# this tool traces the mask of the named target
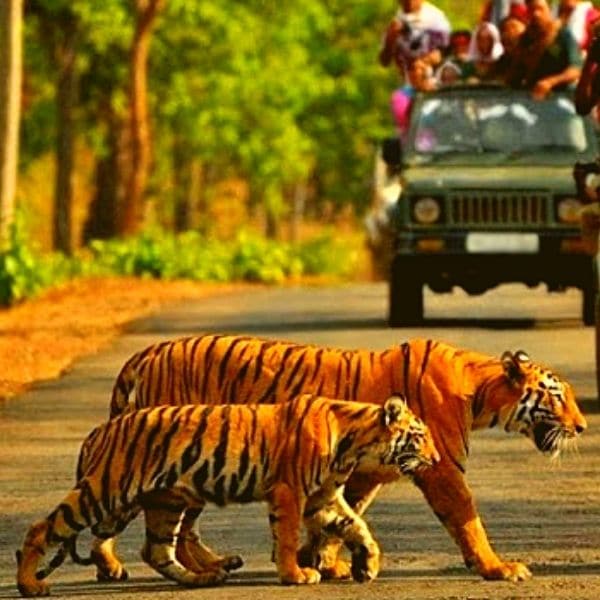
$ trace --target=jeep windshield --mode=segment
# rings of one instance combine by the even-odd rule
[[[459,93],[424,94],[418,97],[413,108],[411,127],[406,146],[406,162],[413,165],[430,163],[504,165],[509,164],[554,164],[572,162],[585,156],[593,157],[596,150],[593,128],[589,120],[577,116],[572,99],[566,95],[553,95],[542,101],[535,100],[528,94],[520,92],[487,90],[470,93],[465,90]]]

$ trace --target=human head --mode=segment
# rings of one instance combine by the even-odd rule
[[[466,60],[468,54],[470,41],[471,41],[471,32],[467,30],[457,30],[451,33],[449,42],[450,54],[455,58],[462,60]]]
[[[498,29],[494,24],[487,22],[483,22],[477,28],[471,40],[469,52],[469,56],[470,60],[490,62],[498,59],[502,55],[503,50]]]
[[[544,30],[548,28],[554,19],[550,6],[546,0],[526,0],[527,9],[530,23],[533,28],[540,30]]]
[[[560,0],[558,8],[559,14],[570,15],[575,8],[579,2],[579,0]]]
[[[424,0],[399,0],[399,4],[401,4],[402,8],[405,13],[410,13],[419,11],[421,8]]]
[[[525,23],[521,20],[512,16],[508,16],[501,21],[500,26],[500,36],[501,42],[504,48],[505,52],[509,53],[516,49],[520,38],[526,28]]]
[[[455,63],[450,60],[448,60],[442,64],[437,71],[436,75],[437,83],[441,86],[447,86],[455,84],[459,82],[461,77],[461,70]]]
[[[485,26],[479,28],[476,34],[476,44],[478,52],[483,56],[487,56],[491,55],[492,50],[494,43],[494,38],[491,32],[489,27]]]
[[[508,16],[518,19],[527,25],[529,18],[527,9],[526,5],[520,2],[513,1],[510,6]]]
[[[430,68],[424,60],[420,58],[415,58],[408,63],[407,68],[407,77],[411,85],[416,89],[423,89],[427,87],[426,83],[429,78],[429,74]]]

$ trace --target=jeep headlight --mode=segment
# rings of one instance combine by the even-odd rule
[[[577,223],[580,219],[580,211],[582,207],[582,203],[578,199],[571,197],[557,199],[556,210],[558,220],[565,223]]]
[[[441,215],[441,207],[439,202],[437,199],[430,197],[423,197],[415,201],[413,207],[413,214],[415,221],[424,224],[429,224],[437,222]]]

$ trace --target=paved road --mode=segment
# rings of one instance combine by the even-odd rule
[[[92,569],[66,565],[51,577],[53,595],[93,600],[115,594],[121,599],[154,597],[166,600],[184,592],[187,597],[252,599],[256,597],[317,598],[326,594],[334,600],[365,597],[367,593],[382,598],[599,598],[600,590],[600,416],[594,412],[597,405],[593,373],[593,329],[583,327],[579,319],[581,297],[577,291],[555,295],[518,286],[505,286],[476,299],[459,294],[426,297],[427,328],[391,330],[384,325],[386,290],[380,283],[326,288],[257,289],[242,296],[226,296],[173,307],[136,324],[105,351],[79,361],[65,378],[40,385],[30,392],[0,406],[0,598],[14,597],[14,551],[31,521],[48,513],[72,484],[79,443],[86,432],[106,416],[112,380],[123,361],[136,350],[157,340],[203,331],[238,332],[346,347],[383,348],[412,337],[435,337],[459,345],[498,355],[505,349],[526,349],[534,359],[549,364],[573,383],[589,415],[590,427],[580,445],[580,455],[566,457],[560,465],[553,465],[533,450],[528,441],[494,431],[477,433],[473,440],[468,476],[496,549],[505,556],[529,561],[536,577],[530,582],[518,584],[484,582],[464,569],[458,551],[411,484],[390,485],[371,509],[368,518],[385,551],[386,565],[379,579],[368,587],[355,584],[323,584],[309,590],[277,586],[273,565],[269,562],[270,542],[264,505],[210,509],[203,518],[203,535],[214,547],[242,553],[247,566],[219,589],[185,591],[157,576],[140,561],[141,523],[136,520],[121,538],[120,551],[133,576],[130,582],[105,586],[94,582]]]

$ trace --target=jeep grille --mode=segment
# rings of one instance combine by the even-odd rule
[[[450,204],[450,219],[453,224],[468,225],[539,225],[547,223],[548,215],[548,195],[542,192],[477,192],[468,191],[451,193],[449,198]]]

